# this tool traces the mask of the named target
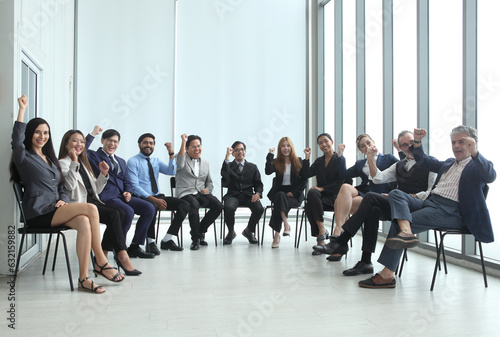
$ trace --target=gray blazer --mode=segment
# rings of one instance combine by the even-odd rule
[[[24,143],[26,124],[16,121],[14,125],[12,137],[13,161],[21,178],[24,189],[23,206],[27,221],[28,220],[38,216],[43,215],[55,210],[55,205],[57,201],[62,200],[68,203],[70,201],[65,191],[63,184],[60,184],[60,174],[55,164],[49,166],[34,150],[25,150]]]
[[[191,194],[195,194],[202,189],[207,189],[211,194],[213,189],[213,185],[209,170],[209,163],[201,159],[200,160],[200,165],[198,178],[194,173],[194,163],[192,159],[187,155],[177,155],[176,159],[177,163],[177,171],[175,176],[176,182],[176,197],[179,198]]]
[[[72,203],[87,203],[87,190],[80,172],[79,174],[80,163],[73,162],[69,156],[59,160],[60,166],[65,179],[64,186]],[[107,178],[100,173],[97,179],[85,167],[83,167],[87,174],[96,200],[102,203],[98,196],[99,193],[101,193],[107,182]]]

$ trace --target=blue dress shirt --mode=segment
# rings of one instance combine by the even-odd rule
[[[134,194],[139,197],[145,199],[152,195],[154,195],[152,191],[148,165],[145,154],[140,153],[128,159],[127,164],[129,179],[132,185],[133,191]],[[160,173],[167,175],[176,175],[176,160],[169,159],[169,164],[167,165],[158,158],[153,157],[149,157],[154,171],[154,176],[159,188],[158,179]],[[158,191],[158,195],[162,192]]]

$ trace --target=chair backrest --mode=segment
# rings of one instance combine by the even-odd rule
[[[171,196],[173,197],[175,196],[174,193],[176,187],[176,183],[175,176],[171,176],[173,177],[170,177],[170,182]]]
[[[16,199],[21,215],[20,221],[23,223],[24,223],[25,216],[22,204],[22,202],[24,194],[24,189],[21,183],[19,182],[14,182],[13,184],[13,188]]]

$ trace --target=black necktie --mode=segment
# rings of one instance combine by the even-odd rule
[[[110,155],[107,157],[109,157],[111,165],[111,169],[114,174],[116,175],[118,172],[118,167],[116,161],[112,158],[114,157]]]
[[[154,174],[154,171],[149,157],[146,158],[148,164],[150,180],[153,194],[156,195],[158,192],[158,188]]]

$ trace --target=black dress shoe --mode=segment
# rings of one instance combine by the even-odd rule
[[[208,246],[208,244],[205,240],[205,233],[203,233],[201,239],[199,241],[199,245],[204,246]]]
[[[336,262],[341,260],[342,259],[342,255],[330,255],[325,259],[331,262]]]
[[[148,258],[150,259],[155,257],[155,255],[154,254],[145,252],[139,245],[131,245],[127,250],[127,252],[130,258]]]
[[[366,263],[362,261],[359,261],[353,268],[342,271],[345,276],[355,276],[363,274],[373,274],[373,264],[371,263]]]
[[[181,251],[183,251],[183,248],[178,246],[173,240],[170,240],[166,242],[165,241],[161,241],[161,249],[164,250]]]
[[[255,236],[253,232],[248,231],[246,227],[245,229],[242,233],[243,236],[248,239],[249,243],[252,244],[258,244],[258,241]]]
[[[200,240],[196,239],[192,241],[190,248],[190,250],[199,250],[200,248]]]
[[[349,249],[348,245],[347,244],[343,245],[339,244],[335,239],[331,239],[331,241],[327,244],[322,246],[318,245],[312,247],[315,251],[319,251],[323,253],[324,254],[339,254],[343,255],[347,253]]]
[[[146,245],[146,252],[151,253],[157,256],[161,254],[161,253],[157,246],[155,242],[152,242]]]
[[[225,237],[223,241],[223,245],[228,245],[232,244],[232,242],[236,236],[236,234],[233,230],[233,233],[228,233],[226,237]]]
[[[314,250],[313,249],[312,255],[315,256],[322,255],[322,252]]]

